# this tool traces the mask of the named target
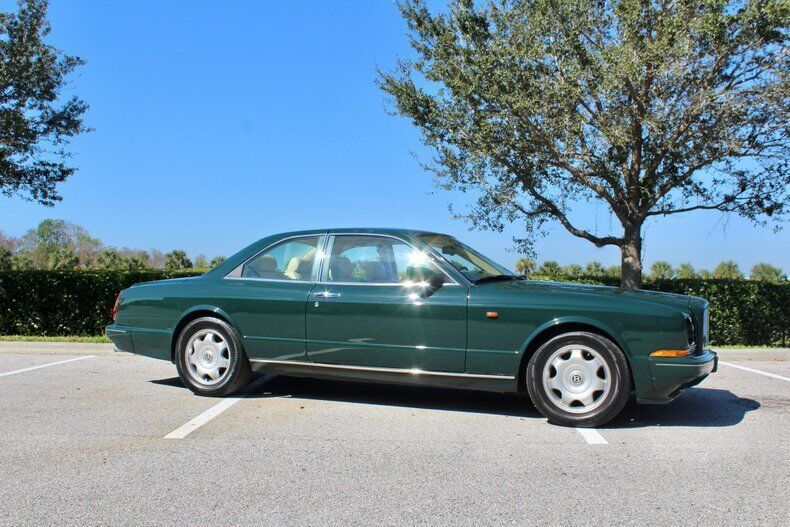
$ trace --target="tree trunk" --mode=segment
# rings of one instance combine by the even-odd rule
[[[641,286],[642,280],[642,256],[641,251],[642,247],[641,228],[634,229],[626,229],[623,243],[621,247],[621,287],[629,289],[637,289]]]

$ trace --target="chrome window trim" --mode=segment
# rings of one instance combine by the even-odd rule
[[[388,234],[368,233],[328,232],[327,235],[327,241],[325,245],[325,251],[328,247],[330,238],[341,236],[364,236],[389,238],[397,240],[408,246],[413,250],[418,251],[426,255],[432,264],[438,268],[451,282],[443,284],[446,286],[454,286],[461,285],[447,271],[438,259],[430,252],[423,251],[404,239],[395,235]],[[330,260],[331,256],[325,252],[322,260],[319,274],[317,284],[322,285],[355,285],[378,286],[398,286],[409,287],[401,282],[346,282],[322,281],[324,261]]]
[[[390,373],[416,375],[469,378],[507,380],[514,380],[515,376],[484,374],[476,374],[449,372],[441,372],[417,369],[388,368],[378,367],[370,367],[350,365],[319,363],[299,361],[283,361],[264,359],[249,359],[250,362],[267,364],[336,369],[385,373]]]
[[[227,274],[222,279],[229,280],[260,281],[266,282],[285,283],[299,283],[316,284],[315,280],[299,280],[277,279],[271,279],[255,277],[230,276],[236,269],[241,268],[249,262],[256,258],[269,249],[287,241],[295,239],[316,237],[320,238],[324,238],[323,243],[320,239],[316,247],[317,252],[320,247],[325,247],[328,234],[325,232],[321,234],[306,234],[296,235],[280,239],[268,245],[257,252],[240,264],[235,267]],[[322,260],[319,264],[319,273],[323,262]],[[320,277],[320,273],[316,276]]]

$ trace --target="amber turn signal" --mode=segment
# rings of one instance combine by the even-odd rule
[[[650,357],[676,358],[685,357],[689,355],[689,350],[685,349],[680,349],[676,350],[672,349],[667,349],[663,350],[658,350],[650,353]]]
[[[487,318],[492,319],[497,319],[499,318],[499,314],[498,312],[490,311],[486,313]]]

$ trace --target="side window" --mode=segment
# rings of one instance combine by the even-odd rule
[[[403,242],[393,238],[370,236],[341,235],[333,237],[329,260],[324,272],[325,280],[330,282],[393,283],[419,282],[427,279],[430,275],[442,272],[430,262],[425,254]]]
[[[315,281],[315,274],[317,267],[316,255],[318,251],[320,236],[310,236],[287,240],[268,249],[243,265],[240,273],[240,277],[267,279],[286,280]]]

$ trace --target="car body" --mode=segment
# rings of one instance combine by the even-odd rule
[[[560,368],[570,383],[585,377],[584,368],[592,364],[584,382],[597,375],[607,391],[617,368],[625,385],[617,390],[633,390],[639,403],[665,403],[715,370],[717,357],[708,347],[708,303],[702,298],[638,290],[516,279],[506,270],[447,235],[412,230],[352,228],[291,232],[266,237],[248,246],[202,276],[135,284],[119,294],[114,322],[105,329],[117,349],[177,363],[179,350],[189,345],[188,356],[208,341],[205,357],[216,359],[216,351],[205,331],[200,339],[178,346],[185,326],[196,320],[215,319],[223,322],[225,340],[234,340],[252,372],[430,385],[514,393],[527,392],[530,359],[552,339],[577,333],[601,339],[627,366],[617,366],[594,341],[587,342],[596,360],[585,350],[577,361],[583,369],[564,372],[571,351],[554,356],[552,365],[543,365],[543,383],[549,395],[564,396],[565,387],[550,387]],[[561,424],[600,425],[602,417],[581,423],[571,415],[586,403],[573,401],[562,404],[569,420],[548,416]],[[207,390],[214,377],[195,373],[202,365],[192,356],[183,365]]]

